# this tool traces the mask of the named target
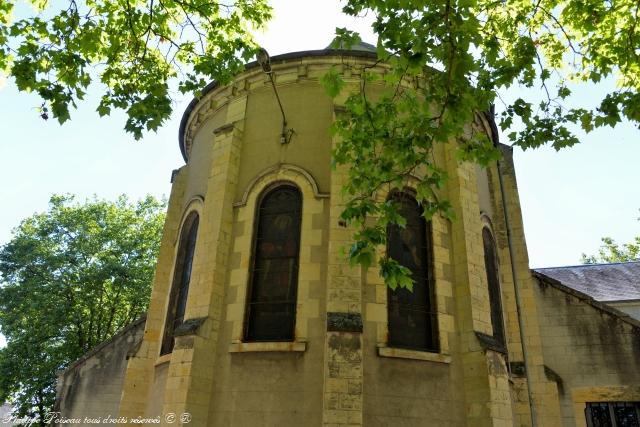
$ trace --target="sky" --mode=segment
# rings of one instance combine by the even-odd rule
[[[95,113],[99,92],[93,91],[72,115],[72,120],[61,126],[55,120],[43,121],[36,111],[41,102],[35,96],[18,92],[10,79],[5,79],[0,85],[0,246],[11,239],[11,231],[21,220],[34,213],[46,210],[51,194],[75,193],[80,201],[93,197],[112,199],[123,193],[135,201],[148,193],[160,197],[169,195],[171,171],[183,165],[177,140],[180,117],[192,97],[176,94],[173,117],[156,133],[149,133],[139,142],[123,131],[124,114],[116,113],[102,119]],[[523,152],[516,148],[514,156],[531,267],[541,267],[579,264],[581,253],[596,253],[602,236],[610,236],[619,242],[627,242],[640,233],[640,169],[637,162],[640,157],[639,130],[626,123],[615,130],[601,130],[582,137],[582,144],[556,153],[551,147]],[[375,43],[368,16],[358,21],[341,15],[339,1],[271,1],[275,9],[275,18],[264,32],[257,33],[258,42],[273,55],[295,51],[325,48],[332,40],[335,28],[344,26],[361,31],[364,41]],[[577,91],[578,100],[597,99],[598,88],[588,87]],[[515,97],[519,92],[513,91],[504,97]]]

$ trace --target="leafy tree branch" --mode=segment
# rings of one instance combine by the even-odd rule
[[[510,144],[527,149],[549,144],[558,150],[579,143],[575,129],[589,132],[625,121],[640,124],[640,36],[638,32],[639,0],[594,2],[579,0],[344,0],[343,13],[354,17],[373,16],[378,60],[375,65],[352,70],[361,77],[361,85],[347,86],[335,69],[322,79],[330,96],[345,99],[346,110],[333,126],[341,142],[334,150],[334,164],[348,166],[348,181],[344,189],[348,200],[342,219],[358,226],[350,259],[367,264],[374,261],[375,248],[385,243],[385,226],[402,222],[395,205],[379,195],[403,189],[411,179],[427,219],[436,213],[451,217],[451,206],[441,195],[447,179],[445,171],[432,160],[435,148],[443,144],[455,144],[459,159],[487,165],[500,156],[493,143],[478,126],[478,115],[499,108],[497,122]],[[157,129],[172,111],[169,81],[176,81],[181,91],[198,93],[211,79],[226,84],[256,52],[250,31],[263,25],[272,15],[266,0],[237,0],[224,3],[207,0],[97,0],[71,1],[60,9],[44,0],[28,0],[39,12],[27,18],[12,19],[16,1],[0,3],[0,67],[14,78],[20,90],[37,92],[43,99],[42,116],[50,114],[62,122],[70,117],[69,108],[82,98],[91,82],[101,82],[105,91],[97,110],[102,116],[117,108],[127,111],[125,129],[139,139],[144,131]],[[618,84],[592,105],[576,105],[572,92],[583,83],[595,84],[607,80]],[[335,46],[345,48],[361,41],[358,33],[339,27]],[[382,267],[382,274],[394,283],[409,283],[400,279]],[[385,88],[377,98],[369,95],[372,84]],[[505,93],[525,89],[516,100],[506,100]],[[398,272],[384,257],[377,263]],[[376,71],[383,62],[385,73]]]
[[[242,68],[243,62],[251,58],[255,49],[249,30],[261,27],[271,16],[265,0],[242,0],[226,3],[203,0],[190,1],[168,0],[123,0],[114,2],[97,0],[69,1],[68,6],[60,8],[46,0],[25,1],[36,9],[35,15],[14,20],[15,0],[0,4],[0,69],[13,77],[19,90],[37,93],[43,100],[41,115],[46,119],[51,114],[62,123],[70,118],[70,107],[75,107],[93,82],[101,82],[104,94],[96,110],[102,117],[115,108],[125,110],[128,116],[124,128],[138,139],[144,131],[155,130],[169,117],[172,108],[169,82],[175,78],[182,92],[198,92],[212,79],[225,83]]]
[[[636,0],[624,0],[613,3],[587,3],[575,0],[520,0],[511,2],[470,0],[412,1],[352,0],[346,2],[342,12],[352,16],[373,14],[378,56],[390,68],[384,73],[359,70],[364,82],[358,89],[345,84],[334,69],[322,80],[330,96],[346,98],[345,111],[333,126],[339,142],[334,151],[334,164],[347,167],[349,177],[344,189],[347,200],[342,219],[357,228],[350,254],[352,262],[369,265],[375,260],[376,248],[386,243],[386,226],[404,223],[392,201],[385,200],[379,195],[403,190],[410,182],[428,220],[436,213],[451,218],[451,205],[438,196],[446,183],[447,175],[432,159],[436,145],[455,144],[459,159],[487,165],[499,157],[499,152],[484,131],[475,126],[478,113],[493,111],[493,104],[502,104],[498,122],[511,144],[526,149],[549,144],[558,150],[579,143],[574,131],[578,127],[587,132],[605,126],[612,127],[624,120],[640,124],[639,39],[636,30],[639,4]],[[606,94],[595,108],[589,106],[569,107],[572,87],[582,82],[597,83],[604,79],[617,79],[618,88]],[[383,255],[377,261],[388,284],[410,287],[410,281]],[[543,95],[541,100],[528,99],[523,96],[509,103],[502,101],[501,93],[509,89],[532,88],[539,86]],[[359,35],[345,28],[337,29],[336,48],[360,43]],[[366,82],[375,82],[382,94],[374,100],[367,93]]]
[[[617,243],[610,237],[606,237],[602,238],[603,244],[599,250],[597,255],[590,255],[582,254],[582,263],[586,264],[609,263],[636,261],[640,261],[640,236],[636,236],[633,243],[626,243],[621,245]]]
[[[615,240],[610,237],[603,237],[601,240],[603,244],[601,246],[596,255],[587,255],[583,253],[581,260],[583,264],[612,263],[636,261],[640,261],[640,236],[636,236],[632,242],[621,244],[616,243]]]

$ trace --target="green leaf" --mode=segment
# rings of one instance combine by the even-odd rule
[[[392,290],[396,290],[398,288],[403,288],[413,292],[414,281],[411,277],[411,271],[407,268],[401,265],[395,260],[386,257],[379,260],[380,270],[380,275],[384,278],[385,282]]]
[[[321,82],[327,94],[332,98],[334,98],[339,95],[344,85],[344,82],[340,74],[336,71],[335,67],[331,67],[331,69],[321,77]]]
[[[330,46],[334,49],[350,50],[353,46],[361,42],[361,39],[359,33],[349,30],[345,28],[336,28],[335,31],[336,36],[332,42]]]
[[[350,263],[352,266],[359,265],[366,269],[370,267],[374,259],[375,254],[373,248],[366,243],[367,242],[359,241],[352,245],[349,253]]]
[[[563,99],[567,98],[571,93],[570,89],[564,86],[560,86],[558,89],[558,96]]]

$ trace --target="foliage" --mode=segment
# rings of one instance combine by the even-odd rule
[[[350,73],[362,76],[359,87],[348,86],[334,69],[323,81],[329,95],[346,101],[346,111],[333,127],[340,141],[334,151],[334,164],[345,166],[349,179],[343,190],[348,200],[341,219],[357,228],[350,256],[353,262],[370,263],[376,247],[385,243],[387,224],[398,223],[397,207],[380,196],[395,190],[401,190],[412,182],[427,219],[436,213],[452,218],[451,206],[439,196],[447,178],[446,172],[433,162],[435,145],[456,143],[459,158],[486,165],[500,156],[493,142],[477,125],[479,114],[492,112],[495,104],[500,108],[499,125],[511,143],[525,149],[551,144],[556,150],[579,143],[574,131],[580,128],[586,132],[605,126],[614,126],[624,119],[640,124],[640,27],[638,23],[639,3],[634,0],[621,0],[600,2],[576,0],[517,0],[508,2],[489,0],[348,0],[342,11],[350,16],[373,15],[379,61],[391,67],[384,74],[368,65]],[[606,79],[616,79],[618,87],[604,96],[596,106],[572,106],[571,89],[579,83],[596,83]],[[383,256],[377,261],[388,284],[408,287],[402,270]],[[518,98],[508,104],[499,95],[509,89],[536,89],[540,95]],[[343,28],[337,30],[336,47],[348,46],[361,41],[358,34]],[[369,89],[373,84],[383,89],[383,94],[374,99]]]
[[[138,139],[144,130],[156,130],[170,115],[172,108],[168,81],[177,77],[180,91],[197,91],[212,79],[225,82],[242,68],[243,61],[253,56],[255,48],[248,31],[252,27],[260,27],[271,15],[265,0],[238,0],[226,3],[203,0],[131,0],[116,1],[96,0],[70,1],[60,9],[59,3],[46,0],[0,1],[0,71],[5,70],[14,78],[19,90],[36,93],[44,100],[40,113],[45,120],[50,113],[62,123],[70,118],[69,108],[82,99],[90,84],[96,80],[104,84],[104,92],[97,110],[102,117],[114,108],[126,110],[128,118],[124,128]],[[22,19],[12,20],[14,15],[28,15]],[[29,14],[28,5],[36,11]]]
[[[28,217],[15,229],[12,240],[0,248],[0,332],[6,336],[7,347],[0,349],[0,401],[11,400],[19,416],[39,417],[42,421],[44,413],[52,407],[55,396],[55,373],[144,313],[147,307],[164,218],[165,203],[150,197],[131,205],[123,195],[115,202],[95,200],[83,204],[73,203],[73,196],[52,196],[49,211]]]
[[[635,261],[640,261],[640,236],[635,236],[635,243],[627,243],[620,245],[616,243],[611,237],[605,237],[601,239],[603,243],[599,250],[597,255],[592,255],[588,256],[583,253],[581,262],[584,264],[612,263]]]
[[[437,213],[451,218],[451,205],[439,196],[448,176],[433,160],[433,149],[439,144],[457,143],[458,158],[487,164],[500,156],[491,139],[473,123],[494,105],[500,109],[499,124],[511,143],[525,149],[550,144],[557,150],[578,143],[575,130],[591,131],[627,120],[640,123],[640,37],[638,21],[639,6],[637,0],[512,0],[345,0],[343,12],[350,16],[373,15],[379,61],[388,64],[389,72],[377,73],[374,67],[361,67],[350,75],[361,76],[359,88],[345,83],[334,69],[322,79],[329,95],[346,101],[346,112],[333,127],[342,142],[334,150],[334,164],[348,166],[349,178],[344,190],[348,200],[342,219],[358,228],[350,255],[352,262],[372,263],[376,247],[385,243],[387,224],[398,223],[397,206],[380,199],[381,192],[404,188],[411,175],[418,175],[417,196],[428,218]],[[61,122],[69,118],[68,107],[81,97],[94,76],[89,67],[94,66],[106,90],[97,112],[108,115],[112,108],[126,109],[129,117],[124,128],[139,138],[144,129],[156,129],[169,115],[171,108],[168,81],[176,77],[181,90],[198,92],[211,78],[225,84],[255,52],[249,27],[258,27],[271,17],[266,0],[238,0],[228,4],[198,0],[126,0],[115,2],[100,0],[70,1],[69,7],[58,12],[45,0],[29,0],[44,14],[11,22],[12,1],[0,4],[0,69],[8,70],[21,90],[35,91],[44,99],[43,116],[50,110]],[[580,89],[579,83],[617,82],[617,86],[592,105],[576,105],[571,91]],[[388,283],[407,287],[403,269],[383,257],[377,260]],[[344,48],[360,41],[359,34],[339,27],[335,46]],[[501,95],[508,89],[524,89],[515,101],[503,101]],[[386,88],[385,94],[374,99],[366,94],[372,84]]]
[[[601,239],[603,243],[600,248],[597,255],[590,255],[582,254],[582,264],[612,263],[635,261],[640,261],[640,236],[636,236],[633,242],[620,245],[614,241],[611,237],[604,237]]]

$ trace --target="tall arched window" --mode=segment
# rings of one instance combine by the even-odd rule
[[[300,191],[292,185],[282,184],[265,194],[260,203],[256,221],[257,227],[253,245],[252,265],[245,321],[245,341],[290,341],[294,339],[298,273],[302,197]]]
[[[167,313],[161,350],[161,355],[167,354],[172,352],[174,345],[174,330],[183,322],[185,312],[192,267],[199,221],[199,215],[195,212],[191,212],[186,219],[182,228],[178,250],[176,258],[176,262]]]
[[[407,222],[405,229],[395,225],[387,226],[387,255],[411,271],[411,276],[414,281],[413,292],[403,288],[392,289],[388,288],[388,345],[395,347],[433,351],[438,351],[437,326],[437,319],[435,309],[433,272],[431,266],[431,228],[422,215],[422,209],[413,197],[405,193],[393,193],[390,198],[400,205],[400,212]]]
[[[491,319],[493,330],[493,335],[499,342],[504,344],[505,340],[503,319],[502,315],[501,292],[499,278],[498,262],[495,247],[495,243],[491,232],[488,227],[483,227],[482,234],[484,250],[484,258],[488,287],[491,312]]]

